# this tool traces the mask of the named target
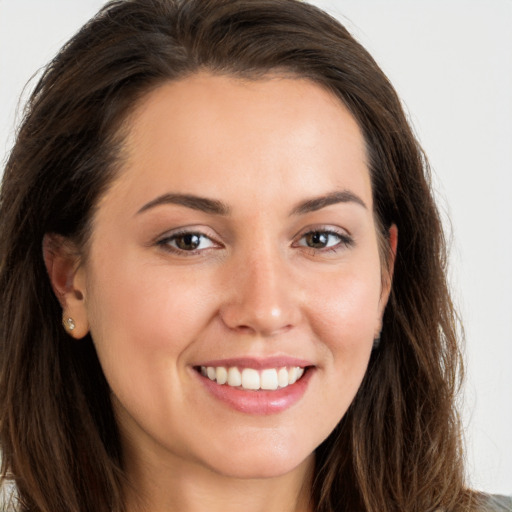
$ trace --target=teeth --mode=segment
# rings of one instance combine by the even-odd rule
[[[228,380],[228,374],[227,370],[223,367],[218,367],[215,373],[216,380],[218,384],[225,384]]]
[[[303,376],[304,372],[304,368],[300,367],[285,367],[264,369],[260,371],[252,368],[245,368],[241,371],[236,367],[207,367],[201,366],[200,371],[202,375],[221,385],[226,384],[232,387],[240,387],[247,390],[275,390],[286,387],[293,384]]]
[[[242,386],[244,389],[255,390],[260,389],[260,376],[258,371],[254,369],[247,368],[242,371]]]
[[[266,390],[276,390],[278,387],[278,377],[276,369],[266,369],[261,372],[261,383],[260,388]]]
[[[277,373],[278,379],[278,383],[279,387],[286,387],[289,383],[289,376],[288,371],[286,367],[280,368]]]
[[[242,379],[240,371],[235,367],[231,368],[229,368],[228,373],[228,382],[227,380],[228,385],[234,387],[238,387],[242,385]]]

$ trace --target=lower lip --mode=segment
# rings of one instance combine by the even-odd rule
[[[311,378],[314,372],[314,368],[309,367],[301,378],[295,383],[284,388],[272,391],[261,390],[253,391],[232,387],[226,384],[220,385],[195,371],[196,374],[209,393],[235,410],[248,414],[259,415],[268,415],[280,413],[291,407],[295,404],[302,398],[306,391]]]

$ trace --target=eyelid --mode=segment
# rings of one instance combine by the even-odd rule
[[[349,247],[354,245],[354,239],[345,229],[330,225],[315,225],[313,226],[309,226],[300,231],[294,238],[293,246],[298,247],[302,247],[311,251],[318,252],[325,252],[334,251],[341,247]],[[307,245],[298,244],[298,242],[308,235],[315,233],[323,233],[336,236],[341,240],[337,245],[321,248],[308,247]]]
[[[168,231],[156,238],[154,244],[158,246],[167,252],[173,253],[182,256],[190,256],[197,255],[206,251],[222,247],[223,245],[218,239],[218,237],[211,234],[204,227],[192,226],[185,226]],[[207,239],[212,242],[212,246],[204,248],[187,250],[172,246],[172,245],[168,242],[181,236],[185,236],[187,235],[197,235]]]
[[[210,233],[211,230],[201,226],[192,225],[181,227],[167,231],[155,239],[154,244],[158,246],[167,252],[176,254],[180,256],[192,256],[207,252],[216,249],[224,247],[223,243],[219,241],[219,237]],[[346,230],[337,226],[329,225],[313,225],[305,227],[295,235],[292,240],[292,247],[299,247],[310,251],[314,253],[333,252],[340,248],[349,247],[354,244],[354,239]],[[169,243],[172,240],[184,235],[196,235],[208,239],[212,245],[208,247],[188,250],[175,247]],[[305,236],[316,233],[321,233],[338,237],[339,241],[337,244],[325,247],[317,248],[299,243]]]

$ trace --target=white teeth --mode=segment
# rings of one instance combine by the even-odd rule
[[[300,367],[290,367],[272,368],[264,369],[260,371],[252,368],[245,368],[241,371],[236,367],[209,367],[201,366],[200,371],[202,375],[216,382],[220,385],[226,384],[232,387],[239,387],[249,390],[275,390],[286,387],[295,383],[304,373],[304,368]]]
[[[286,387],[288,384],[288,371],[286,367],[284,367],[279,369],[278,374],[278,383],[279,387]]]
[[[278,387],[278,378],[276,369],[266,369],[261,372],[261,389],[268,390],[276,390]]]
[[[242,371],[242,385],[243,389],[256,390],[260,389],[260,376],[258,371],[254,369],[246,368]]]
[[[216,370],[216,380],[218,384],[225,384],[228,380],[228,373],[225,367],[218,367]]]
[[[228,373],[228,382],[227,380],[228,385],[234,387],[238,387],[242,385],[242,380],[240,371],[235,367],[231,367],[233,368],[229,368]]]

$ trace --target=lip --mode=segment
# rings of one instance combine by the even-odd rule
[[[202,363],[198,366],[217,366],[261,369],[288,366],[299,366],[306,369],[305,373],[298,381],[284,388],[271,391],[263,390],[253,391],[232,387],[226,384],[220,385],[204,376],[197,370],[197,366],[194,366],[193,372],[200,383],[211,396],[234,410],[247,414],[264,416],[283,412],[299,402],[306,392],[311,379],[315,372],[315,368],[310,362],[288,357],[277,357],[258,360],[250,358],[241,358],[217,360],[213,360]]]

